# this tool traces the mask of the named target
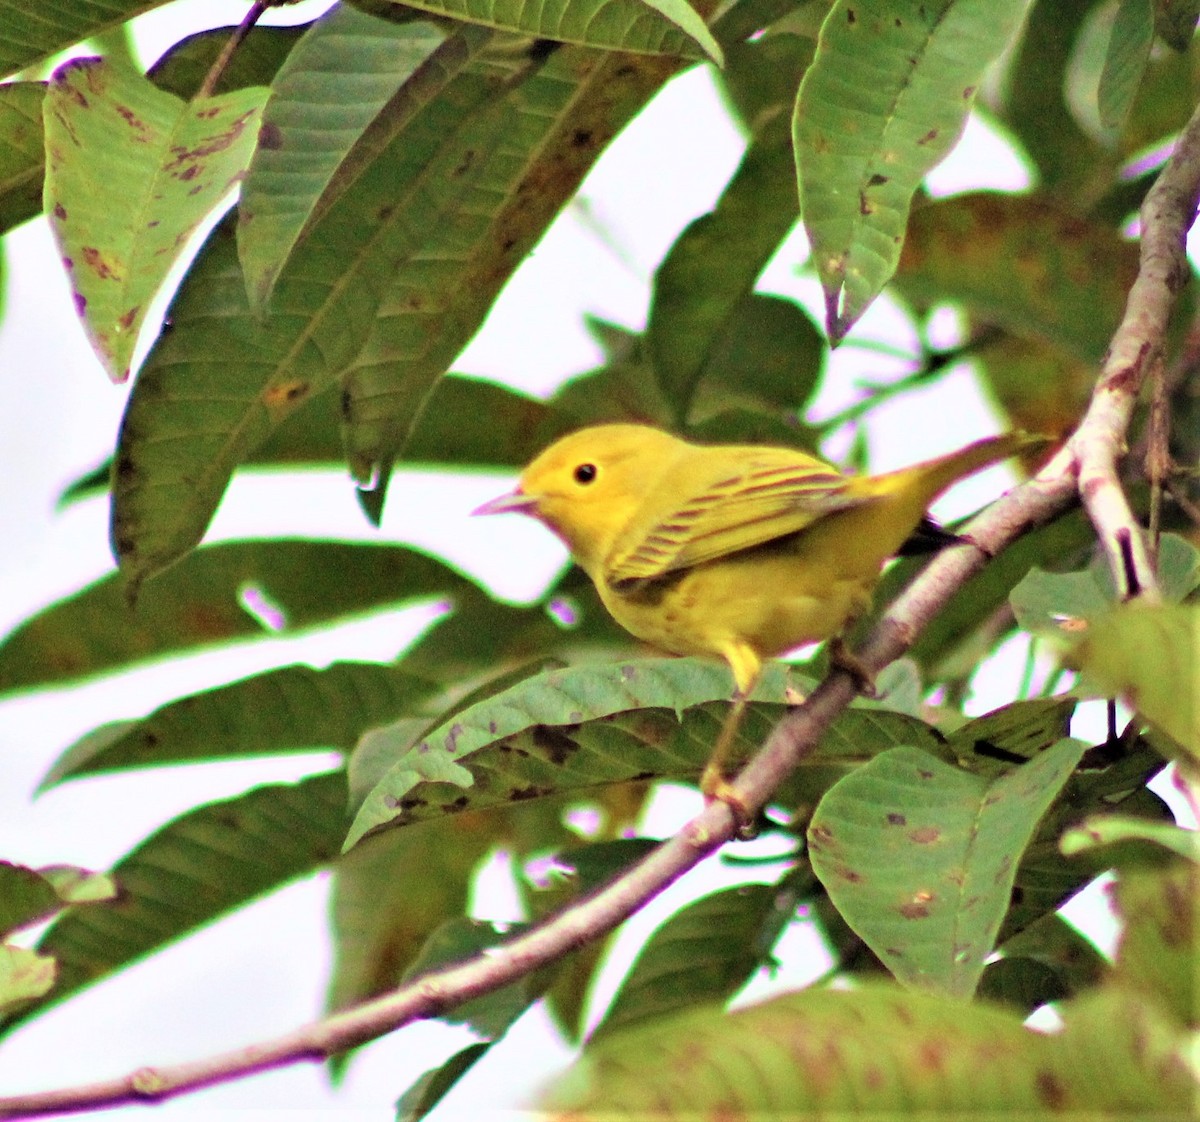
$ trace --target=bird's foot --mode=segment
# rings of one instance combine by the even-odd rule
[[[722,773],[720,767],[715,765],[715,761],[710,761],[700,779],[700,788],[707,805],[715,801],[723,802],[730,810],[736,823],[736,837],[740,840],[750,840],[758,835],[757,816],[753,814],[741,795]]]
[[[839,669],[851,676],[858,691],[866,697],[873,699],[879,697],[872,671],[851,651],[841,636],[837,636],[830,641],[829,654],[831,668]]]

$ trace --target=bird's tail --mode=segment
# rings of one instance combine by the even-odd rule
[[[913,492],[921,494],[921,509],[925,509],[944,491],[957,481],[992,464],[1008,458],[1020,451],[1046,443],[1046,438],[1022,432],[1012,432],[975,442],[951,453],[877,477],[884,492],[893,492],[895,484],[903,482],[905,489],[912,488]]]

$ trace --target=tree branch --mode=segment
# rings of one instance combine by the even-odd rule
[[[1086,415],[1065,447],[1032,479],[1015,488],[965,528],[973,543],[943,551],[892,605],[867,640],[860,657],[867,668],[876,672],[908,649],[920,631],[987,559],[1029,529],[1061,512],[1079,492],[1100,535],[1120,586],[1130,594],[1153,595],[1156,584],[1142,535],[1117,480],[1116,469],[1141,385],[1151,361],[1160,355],[1174,295],[1188,273],[1182,246],[1200,195],[1200,109],[1142,206],[1142,246],[1139,272]],[[159,1101],[185,1092],[301,1061],[317,1061],[501,987],[609,932],[732,837],[736,825],[726,803],[714,802],[677,834],[612,883],[533,930],[474,960],[431,974],[369,1002],[325,1018],[268,1041],[185,1064],[143,1069],[109,1081],[0,1099],[0,1118],[17,1118]],[[813,751],[834,719],[853,699],[855,688],[848,675],[835,670],[798,709],[788,713],[733,785],[748,807],[761,807],[786,776]]]
[[[1127,598],[1140,595],[1155,601],[1158,597],[1158,584],[1142,530],[1135,519],[1118,480],[1117,463],[1126,450],[1125,443],[1137,399],[1148,371],[1161,360],[1166,330],[1176,294],[1190,275],[1185,248],[1186,235],[1194,220],[1200,191],[1200,106],[1180,135],[1175,151],[1144,200],[1140,211],[1141,231],[1139,271],[1128,297],[1124,316],[1114,336],[1085,417],[1070,440],[1067,453],[1077,463],[1080,496],[1095,527],[1117,584]]]

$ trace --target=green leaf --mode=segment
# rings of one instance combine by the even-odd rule
[[[0,860],[0,937],[52,914],[60,905],[59,897],[53,886],[37,870]]]
[[[345,381],[343,433],[352,474],[364,486],[361,502],[373,521],[381,515],[391,463],[402,454],[438,380],[481,325],[500,290],[580,183],[606,145],[680,65],[676,60],[601,53],[573,46],[547,52],[525,42],[500,44],[464,76],[472,82],[488,82],[490,94],[464,106],[459,84],[437,101],[442,116],[428,124],[436,148],[424,162],[411,152],[399,168],[412,189],[397,202],[397,184],[391,183],[388,204],[397,208],[393,220],[409,233],[412,248],[399,267],[372,330]]]
[[[1184,52],[1190,47],[1200,15],[1200,0],[1154,0],[1154,22],[1156,31],[1175,51]]]
[[[660,844],[654,839],[613,835],[624,826],[611,815],[608,822],[608,839],[559,849],[544,880],[535,881],[527,874],[517,880],[528,912],[534,920],[540,920],[581,899],[616,877]],[[587,1002],[597,973],[615,936],[611,935],[580,946],[558,962],[556,975],[546,995],[546,1004],[560,1030],[571,1043],[579,1044],[586,1026]]]
[[[457,40],[448,52],[458,57],[448,60],[440,50],[448,33],[427,22],[394,22],[368,15],[346,5],[336,5],[310,28],[286,59],[276,78],[263,114],[262,136],[246,175],[239,208],[238,246],[251,307],[261,316],[267,306],[274,284],[298,242],[429,98],[434,97],[465,58]]]
[[[1054,1037],[1057,1062],[1048,1079],[1037,1069],[1039,1085],[1052,1112],[1048,1117],[1069,1117],[1077,1104],[1103,1110],[1103,1118],[1117,1120],[1158,1118],[1182,1122],[1195,1111],[1197,1074],[1184,1057],[1187,1044],[1177,1024],[1164,1017],[1159,1007],[1119,985],[1101,986],[1060,1007],[1064,1023],[1062,1032]]]
[[[34,65],[79,41],[107,31],[138,15],[164,5],[166,0],[64,0],[4,0],[0,22],[0,75],[7,75]]]
[[[1075,699],[1068,696],[1012,702],[987,714],[969,721],[950,735],[948,746],[960,764],[974,771],[997,774],[1007,771],[1011,765],[1027,762],[1069,734],[1070,721],[1077,704]]]
[[[728,410],[740,408],[778,418],[790,431],[789,445],[805,440],[815,451],[817,436],[798,420],[819,379],[824,360],[824,346],[817,328],[805,311],[789,299],[752,293],[740,301],[723,324],[724,331],[708,355],[703,374],[694,399],[694,418],[726,416]]]
[[[570,418],[558,416],[545,402],[502,385],[463,375],[448,374],[437,382],[402,458],[405,464],[435,464],[468,469],[498,469],[524,466],[536,452],[575,423]],[[326,390],[289,416],[244,462],[243,468],[333,467],[341,462],[342,450],[334,390]],[[58,498],[60,507],[107,491],[112,467],[111,460],[69,485]]]
[[[780,929],[780,919],[787,923],[795,904],[780,915],[779,904],[780,890],[776,885],[748,884],[713,893],[680,909],[650,936],[591,1038],[593,1042],[634,1025],[670,1015],[688,1007],[724,1001],[733,996],[768,959]]]
[[[1200,882],[1194,848],[1190,860],[1176,860],[1161,869],[1122,869],[1117,881],[1114,900],[1125,923],[1117,950],[1115,969],[1117,979],[1136,991],[1145,994],[1182,1023],[1194,1029],[1200,1022],[1200,996],[1196,984],[1197,953],[1200,949],[1197,902],[1200,897]]]
[[[962,998],[972,995],[1006,913],[1018,861],[1042,816],[1058,794],[1085,750],[1083,743],[1065,738],[1030,762],[991,780],[956,769],[917,749],[901,747],[887,752],[850,774],[825,795],[807,831],[812,864],[838,910],[900,981]]]
[[[1004,943],[1001,948],[1004,957],[986,965],[976,996],[978,1000],[999,1002],[1018,1008],[1025,1017],[1044,1004],[1062,1000],[1098,984],[1108,973],[1109,964],[1090,941],[1056,912],[1050,912]]]
[[[1123,312],[1126,295],[1137,273],[1138,248],[1113,228],[1079,218],[1046,196],[974,192],[932,202],[914,211],[896,273],[896,287],[908,300],[927,305],[939,301],[957,301],[979,319],[1000,324],[1018,336],[1050,341],[1069,354],[1095,366],[1101,359]]]
[[[412,672],[450,685],[459,681],[492,676],[498,671],[505,672],[539,659],[556,658],[566,661],[584,661],[604,657],[619,657],[632,652],[636,645],[603,608],[590,581],[573,569],[540,603],[524,608],[498,603],[481,590],[465,591],[455,596],[453,613],[437,621],[405,655],[405,667]]]
[[[1149,59],[1155,33],[1154,0],[1121,0],[1114,20],[1098,88],[1099,113],[1102,125],[1115,130],[1120,128],[1128,115]]]
[[[1118,603],[1119,596],[1106,560],[1096,556],[1085,569],[1068,573],[1047,572],[1035,566],[1013,589],[1008,598],[1019,623],[1025,630],[1070,636],[1082,630],[1088,622],[1104,615]],[[1161,538],[1158,560],[1158,576],[1163,597],[1170,602],[1181,602],[1200,586],[1200,551],[1179,535],[1167,534]]]
[[[54,984],[57,967],[53,958],[25,948],[0,943],[0,1016],[9,1016],[45,995]]]
[[[1041,963],[1051,968],[1062,981],[1066,992],[1070,994],[1094,987],[1107,975],[1110,964],[1089,939],[1057,912],[1050,912],[1002,944],[1001,949],[1006,956],[1018,956]]]
[[[1001,928],[1000,939],[1005,945],[1012,937],[1053,912],[1091,880],[1111,867],[1115,855],[1108,850],[1079,854],[1068,862],[1063,860],[1059,841],[1064,833],[1091,815],[1117,813],[1151,822],[1172,821],[1171,812],[1164,802],[1144,785],[1163,768],[1163,758],[1146,737],[1138,737],[1131,742],[1121,741],[1090,748],[1039,826],[1033,841],[1028,845],[1018,867],[1010,905]]]
[[[431,556],[407,547],[299,540],[275,539],[268,541],[226,542],[201,549],[145,589],[135,609],[129,606],[123,581],[114,573],[25,621],[0,644],[0,692],[57,684],[181,651],[265,635],[264,627],[245,609],[241,598],[249,589],[278,607],[283,618],[279,634],[291,634],[319,624],[416,599],[467,594],[478,590],[464,576]]]
[[[1003,117],[1037,170],[1038,180],[1050,190],[1069,198],[1073,187],[1092,173],[1098,162],[1104,167],[1109,159],[1080,127],[1066,101],[1068,67],[1081,25],[1096,8],[1096,0],[1035,0],[1011,66]]]
[[[569,0],[549,8],[525,5],[509,0],[424,0],[408,6],[454,19],[583,46],[642,53],[700,57],[701,51],[720,66],[723,60],[721,48],[713,38],[700,15],[684,0]]]
[[[257,26],[250,30],[224,68],[213,92],[219,94],[252,86],[271,86],[282,63],[308,25],[290,27]],[[235,29],[227,26],[190,35],[171,46],[146,73],[160,89],[188,100],[198,91]]]
[[[243,795],[198,807],[162,827],[118,861],[111,871],[121,891],[115,900],[69,911],[48,928],[37,949],[59,961],[59,973],[54,986],[37,1005],[22,1011],[16,1019],[23,1020],[120,968],[143,957],[237,907],[323,865],[334,856],[345,825],[345,776],[333,771],[290,785],[263,785]],[[12,1027],[14,1019],[3,1021],[4,1032]]]
[[[36,82],[14,82],[0,85],[0,234],[42,213],[42,191],[44,175],[44,150],[42,114],[46,85]]]
[[[574,1067],[552,1085],[539,1107],[582,1122],[659,1117],[819,1118],[833,1122],[873,1119],[1007,1119],[1185,1117],[1194,1096],[1195,1082],[1176,1052],[1179,1042],[1147,1009],[1138,1009],[1129,999],[1110,994],[1100,1008],[1074,1010],[1063,1037],[1024,1029],[1018,1016],[1004,1010],[871,983],[849,992],[807,990],[727,1015],[707,1007],[610,1036],[588,1049]]]
[[[336,663],[320,671],[301,665],[279,668],[171,702],[139,720],[111,723],[92,731],[70,746],[51,768],[38,787],[41,791],[71,778],[128,769],[336,748],[348,751],[365,729],[415,711],[441,688],[396,666],[371,663]]]
[[[931,676],[954,668],[949,659],[1004,606],[1012,589],[1035,564],[1081,555],[1095,543],[1095,532],[1085,515],[1077,509],[1024,535],[992,560],[981,572],[970,578],[954,598],[931,622],[917,639],[909,653]],[[920,559],[902,559],[885,573],[875,594],[876,612],[882,611],[912,579],[923,563]],[[973,670],[978,660],[972,657],[967,673]],[[989,635],[988,647],[995,641]]]
[[[139,73],[111,60],[90,58],[72,61],[57,70],[47,89],[44,115],[47,158],[45,206],[73,286],[76,304],[97,354],[114,380],[124,381],[151,301],[191,235],[243,174],[257,135],[258,114],[266,93],[255,88],[186,103],[160,90]]]
[[[773,342],[775,349],[785,352],[789,344],[796,347],[790,364],[763,372],[752,357],[738,364],[740,344],[754,334],[752,322],[755,311],[772,298],[752,295],[756,279],[797,218],[797,200],[790,174],[792,155],[786,119],[776,115],[754,136],[738,169],[712,212],[696,220],[681,234],[656,272],[646,342],[658,383],[680,422],[695,417],[697,392],[707,379],[723,387],[745,382],[748,397],[765,387],[768,400],[798,412],[812,391],[821,368],[821,348],[808,318],[795,308],[796,325],[789,323]]]
[[[67,905],[92,903],[112,899],[116,894],[116,887],[111,877],[73,866],[59,865],[35,869],[0,861],[0,937],[47,919]]]
[[[1200,667],[1196,655],[1200,629],[1200,605],[1144,605],[1135,601],[1118,606],[1091,621],[1086,631],[1065,656],[1067,663],[1081,672],[1084,685],[1104,697],[1119,697],[1173,739],[1192,760],[1200,759]]]
[[[503,930],[494,923],[461,916],[445,921],[432,932],[416,958],[405,973],[404,981],[411,981],[425,974],[481,955],[527,929],[527,925],[517,924]],[[498,1040],[544,991],[545,978],[535,973],[527,975],[508,985],[455,1006],[442,1015],[441,1019],[454,1024],[464,1024],[477,1034],[491,1041]]]
[[[1200,833],[1165,822],[1155,822],[1114,814],[1088,817],[1063,834],[1060,840],[1060,849],[1065,856],[1073,856],[1097,847],[1118,846],[1130,841],[1151,843],[1165,853],[1173,853],[1200,863]]]
[[[362,742],[383,741],[396,760],[360,805],[345,845],[348,850],[369,832],[389,824],[404,824],[467,810],[562,795],[634,780],[697,774],[718,732],[720,713],[703,708],[682,724],[685,710],[731,697],[732,684],[728,669],[713,660],[652,658],[627,660],[619,664],[571,667],[541,673],[453,715],[451,719],[411,745],[407,726],[398,736],[386,728],[374,730]],[[769,725],[764,713],[751,705],[738,733],[743,750],[762,741]],[[754,696],[783,702],[786,679],[783,666],[772,666]]]
[[[399,984],[432,933],[443,923],[464,915],[469,901],[473,872],[486,855],[509,838],[512,827],[511,810],[430,821],[415,829],[390,831],[368,839],[336,861],[331,912],[337,958],[327,997],[328,1009],[338,1010],[372,997]]]
[[[884,0],[865,4],[858,0],[837,0],[823,24],[815,56],[800,86],[793,124],[802,213],[826,301],[826,327],[832,344],[840,342],[882,289],[896,268],[912,198],[922,179],[957,143],[986,67],[1001,53],[1021,23],[1029,0]]]
[[[413,1083],[396,1102],[396,1122],[417,1122],[428,1115],[449,1091],[491,1048],[491,1041],[470,1045],[456,1053],[438,1068],[428,1070]]]

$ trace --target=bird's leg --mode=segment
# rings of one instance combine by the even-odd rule
[[[729,755],[754,684],[752,680],[747,689],[736,688],[731,704],[712,752],[701,776],[700,789],[707,802],[716,801],[724,802],[730,809],[738,823],[738,836],[744,840],[754,836],[753,817],[748,806],[729,781],[725,773]]]
[[[839,669],[847,673],[853,680],[859,692],[870,699],[878,696],[873,673],[849,648],[843,636],[839,634],[829,641],[829,656],[831,668]]]

